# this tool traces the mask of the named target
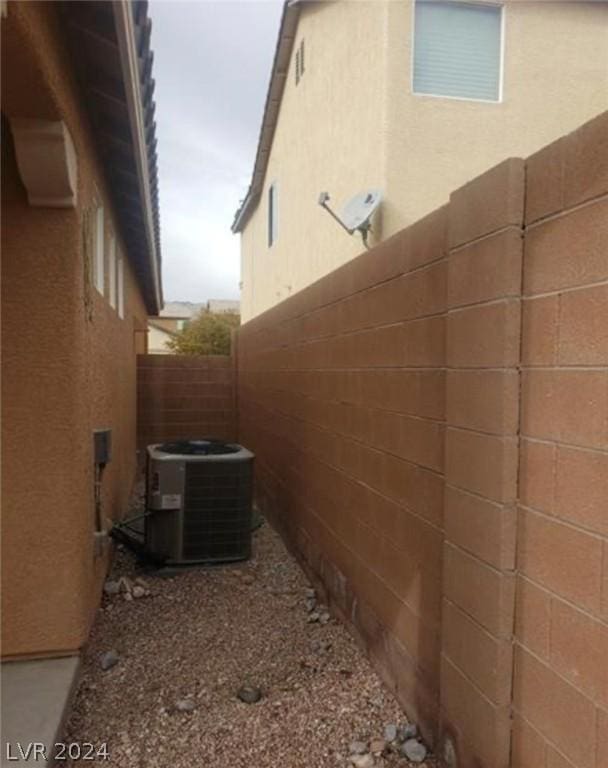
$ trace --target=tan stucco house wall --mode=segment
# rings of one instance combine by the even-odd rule
[[[147,316],[154,308],[144,301],[141,278],[136,277],[131,254],[121,234],[118,211],[107,180],[107,170],[100,157],[66,43],[64,27],[56,3],[11,3],[2,25],[2,567],[2,658],[72,654],[84,643],[98,602],[110,550],[107,538],[95,537],[93,429],[112,429],[112,458],[103,473],[101,489],[103,528],[124,515],[136,473],[136,353],[145,351]],[[16,118],[63,121],[72,138],[77,162],[76,204],[68,207],[31,206],[17,160],[12,121]],[[104,206],[105,244],[112,232],[124,260],[123,317],[109,302],[109,269],[106,261],[103,295],[93,284],[87,235],[93,199]]]
[[[276,59],[273,80],[286,79],[269,153],[259,153],[255,171],[264,180],[247,215],[234,228],[241,233],[242,317],[245,322],[358,254],[363,249],[359,235],[349,237],[317,204],[320,191],[328,191],[337,210],[350,196],[368,187],[382,188],[385,202],[374,216],[370,244],[377,243],[446,202],[451,191],[506,157],[528,154],[608,108],[608,4],[591,2],[503,2],[503,43],[502,98],[496,103],[413,94],[412,83],[414,3],[408,0],[338,1],[325,3],[299,3],[287,10],[287,16],[299,15],[295,31],[282,29],[285,36],[293,36],[293,47],[285,70]],[[278,229],[276,241],[268,247],[268,189],[274,183],[278,191]],[[296,85],[296,57],[304,40],[305,70]],[[262,145],[269,129],[266,121],[261,133]],[[267,113],[274,109],[270,98]]]
[[[175,337],[175,332],[159,325],[152,321],[148,320],[148,354],[173,354],[172,350],[167,345],[168,342]]]

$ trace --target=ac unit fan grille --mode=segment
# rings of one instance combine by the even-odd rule
[[[250,556],[251,540],[251,491],[252,475],[250,462],[229,465],[216,462],[188,462],[186,468],[183,527],[183,555],[185,559],[212,561],[240,560]]]

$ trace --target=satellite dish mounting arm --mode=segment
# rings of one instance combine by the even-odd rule
[[[335,212],[331,209],[327,203],[330,199],[329,193],[325,192],[321,192],[319,197],[318,204],[326,210],[339,224],[349,235],[353,234],[355,230],[347,227]]]
[[[325,209],[340,226],[351,236],[356,232],[360,233],[365,247],[368,248],[368,235],[371,230],[370,218],[374,211],[381,201],[381,193],[377,190],[369,190],[356,196],[350,200],[342,217],[338,216],[328,205],[330,198],[328,191],[321,192],[318,200],[318,204]],[[351,223],[351,227],[345,222],[345,219]]]

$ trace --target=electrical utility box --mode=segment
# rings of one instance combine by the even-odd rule
[[[96,429],[93,431],[94,443],[94,463],[97,465],[104,466],[109,463],[111,459],[112,439],[112,430],[108,428],[106,429]]]

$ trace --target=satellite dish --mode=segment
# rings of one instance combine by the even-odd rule
[[[380,190],[366,190],[356,195],[347,202],[342,211],[341,219],[345,225],[349,230],[354,231],[369,224],[369,220],[381,201],[382,197]]]
[[[349,200],[343,208],[341,216],[337,215],[327,204],[330,198],[328,192],[321,192],[318,202],[351,236],[356,230],[360,232],[364,243],[367,248],[367,236],[371,228],[370,219],[372,215],[382,201],[382,194],[380,190],[369,189],[359,193]]]

